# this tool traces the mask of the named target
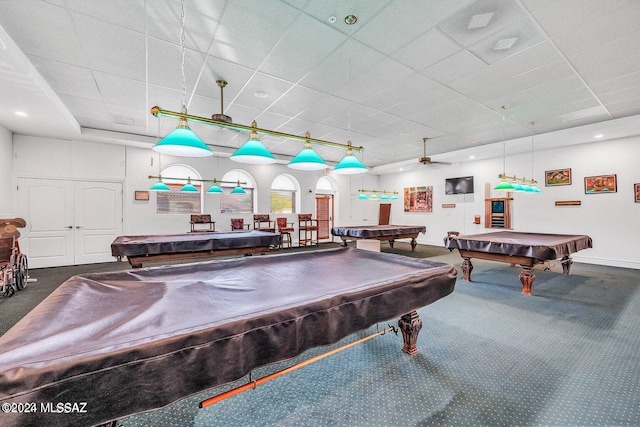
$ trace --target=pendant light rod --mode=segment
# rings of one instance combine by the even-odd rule
[[[509,176],[504,174],[500,174],[497,176],[501,179],[505,179],[513,181],[519,181],[523,183],[524,184],[529,184],[533,185],[537,184],[537,181],[533,179],[529,180],[523,177],[524,178],[519,178],[516,176]]]
[[[362,152],[364,151],[364,147],[311,138],[304,135],[297,135],[266,129],[234,123],[229,123],[209,118],[191,115],[163,109],[157,106],[151,107],[151,114],[157,117],[161,116],[183,118],[188,121],[192,121],[240,131],[256,132],[283,138],[293,139],[301,141],[308,141],[315,144],[346,149],[350,149]]]
[[[358,189],[357,192],[367,192],[374,193],[393,194],[400,194],[396,191],[378,190],[372,190],[362,189]]]
[[[157,176],[149,175],[148,178],[151,179],[177,180],[182,181],[189,181],[205,182],[229,184],[246,184],[246,182],[234,181],[229,181],[217,180],[216,178],[212,179],[205,179],[185,178],[175,177]]]

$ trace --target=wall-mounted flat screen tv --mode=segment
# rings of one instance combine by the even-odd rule
[[[470,194],[474,193],[474,185],[473,176],[450,178],[445,179],[445,192],[447,195],[460,194]]]

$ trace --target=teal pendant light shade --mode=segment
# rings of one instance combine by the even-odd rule
[[[204,157],[213,155],[211,150],[190,128],[187,123],[186,118],[181,117],[175,130],[156,143],[153,150],[159,153],[185,157]],[[186,114],[186,109],[183,108],[183,113]]]
[[[532,192],[537,193],[541,193],[541,191],[535,184],[531,186]]]
[[[272,164],[276,162],[274,155],[263,145],[259,139],[256,131],[252,129],[249,139],[230,156],[230,159],[240,163],[253,164]],[[253,129],[257,126],[255,120],[252,124]]]
[[[501,181],[500,182],[493,190],[500,191],[511,191],[515,190],[514,186],[503,177],[501,177]]]
[[[358,195],[358,199],[361,200],[367,200],[368,198],[368,197],[365,193],[361,193]]]
[[[328,166],[325,162],[313,149],[310,142],[306,141],[302,150],[289,162],[287,166],[292,169],[299,170],[320,170],[328,168]],[[305,137],[309,138],[311,135],[307,132]]]
[[[337,174],[342,174],[347,175],[354,174],[358,174],[367,172],[366,166],[359,160],[353,155],[353,151],[351,147],[351,141],[348,141],[348,147],[347,152],[344,158],[334,167],[333,172]]]
[[[241,187],[239,182],[238,182],[236,187],[231,191],[231,194],[246,194],[246,191]]]
[[[395,201],[395,200],[399,200],[399,198],[397,194],[393,194],[390,199],[390,200]]]
[[[379,200],[379,198],[374,192],[369,198],[369,200]]]
[[[198,192],[198,190],[191,182],[190,177],[187,182],[180,190],[182,192]]]
[[[391,198],[385,193],[384,192],[382,196],[380,196],[380,200],[384,200],[385,201],[389,200]]]
[[[163,182],[162,181],[161,176],[158,181],[150,188],[150,191],[169,191],[171,190],[169,186],[168,186]]]
[[[223,191],[219,185],[217,185],[217,183],[214,179],[212,186],[207,190],[207,194],[223,194]]]

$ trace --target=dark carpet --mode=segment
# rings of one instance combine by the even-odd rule
[[[402,338],[387,334],[346,350],[206,409],[197,408],[201,400],[244,383],[247,378],[181,400],[163,409],[119,420],[119,426],[423,426],[439,425],[460,426],[638,426],[640,422],[640,286],[637,270],[574,263],[571,276],[562,276],[559,263],[549,271],[535,270],[534,297],[520,294],[519,269],[501,263],[474,260],[473,282],[458,281],[453,294],[418,311],[425,325],[418,340],[419,355],[409,356],[401,352]],[[68,277],[81,272],[126,269],[127,263],[114,263],[32,270],[30,276],[38,280],[11,298],[0,298],[0,332],[4,332]],[[461,260],[457,252],[450,253],[442,248],[420,245],[413,254],[408,244],[396,243],[394,250],[384,243],[382,250],[459,265]],[[371,333],[375,328],[350,337],[332,346],[314,349],[293,360],[256,369],[252,375],[257,378]]]

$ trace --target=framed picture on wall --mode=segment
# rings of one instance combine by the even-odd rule
[[[604,175],[585,177],[584,180],[585,190],[585,194],[608,193],[613,193],[617,192],[617,177],[615,173],[611,175]]]
[[[545,187],[554,186],[571,185],[572,181],[571,168],[565,168],[567,169],[562,169],[545,171]]]
[[[432,212],[433,208],[433,186],[421,186],[419,187],[408,187],[404,188],[404,212]]]
[[[135,191],[134,196],[135,200],[142,201],[148,201],[149,199],[149,191]]]
[[[640,183],[635,183],[634,186],[634,195],[635,201],[636,203],[640,203]]]

